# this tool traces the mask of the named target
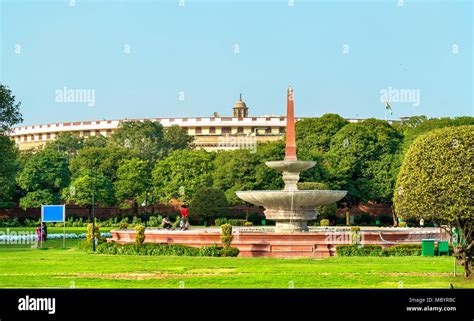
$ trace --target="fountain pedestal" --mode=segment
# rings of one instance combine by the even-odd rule
[[[303,161],[297,160],[296,153],[295,134],[293,90],[289,87],[287,97],[287,132],[285,154],[285,159],[280,161],[269,161],[264,163],[269,167],[281,172],[285,185],[284,190],[276,191],[240,191],[235,193],[239,198],[245,201],[265,208],[264,212],[267,219],[272,220],[276,222],[275,233],[291,233],[308,231],[307,221],[316,220],[317,214],[316,206],[330,204],[336,202],[341,199],[346,195],[347,191],[319,190],[298,190],[297,186],[300,172],[314,167],[316,163],[313,161]]]

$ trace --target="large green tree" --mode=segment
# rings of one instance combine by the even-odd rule
[[[148,168],[147,162],[138,158],[133,158],[131,159],[122,161],[117,171],[117,178],[115,182],[115,194],[119,203],[122,208],[130,208],[131,206],[131,200],[136,214],[138,211],[138,205],[145,199],[151,183],[151,174]]]
[[[18,155],[18,152],[13,141],[8,137],[0,133],[0,203],[0,209],[5,208],[9,208],[14,207],[15,203],[16,188],[15,177],[18,170],[18,163],[17,159]]]
[[[167,145],[165,139],[165,132],[163,127],[160,123],[147,120],[142,121],[132,121],[122,122],[117,130],[111,137],[112,143],[119,146],[132,150],[137,153],[138,157],[148,162],[152,167],[159,160],[166,156],[167,152]]]
[[[11,91],[8,87],[0,83],[0,133],[3,133],[7,131],[13,126],[23,121],[22,116],[19,109],[21,103],[16,101],[14,96]]]
[[[70,172],[68,166],[68,160],[65,153],[50,149],[43,149],[35,152],[26,152],[22,157],[22,164],[21,169],[17,176],[16,180],[24,195],[20,200],[20,206],[23,208],[35,208],[39,207],[43,204],[59,203],[62,189],[69,185],[70,177]]]
[[[400,151],[402,140],[402,135],[385,121],[369,119],[359,123],[352,123],[345,126],[333,137],[329,151],[326,156],[328,161],[332,187],[349,191],[343,202],[347,209],[360,203],[371,201],[386,203],[391,201],[396,178],[394,174],[398,165],[396,156]]]
[[[433,131],[418,137],[410,147],[406,155],[399,173],[393,200],[397,213],[404,217],[435,220],[450,227],[448,231],[452,233],[454,227],[460,232],[461,237],[455,250],[456,255],[465,268],[466,277],[470,277],[474,250],[474,242],[473,238],[474,226],[474,125],[469,126],[449,127]]]
[[[81,206],[86,206],[91,214],[92,205],[99,206],[110,206],[115,204],[114,191],[112,183],[110,179],[99,172],[90,171],[90,173],[79,176],[73,179],[69,187],[64,188],[62,191],[62,197],[66,202],[75,204]]]
[[[153,170],[152,175],[154,186],[155,195],[165,202],[175,199],[179,199],[187,202],[199,188],[210,186],[212,185],[213,155],[203,150],[178,150],[173,152],[166,158],[157,162]]]
[[[165,133],[164,137],[167,150],[167,153],[176,150],[182,149],[186,149],[190,147],[195,137],[188,135],[185,129],[177,125],[173,125],[165,129]]]

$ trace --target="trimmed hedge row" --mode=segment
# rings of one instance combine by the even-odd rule
[[[121,244],[113,242],[108,242],[97,245],[96,252],[100,254],[119,255],[136,255],[159,256],[201,256],[210,257],[233,256],[238,256],[239,252],[238,248],[230,248],[226,250],[216,245],[207,246],[199,248],[173,244]]]
[[[362,246],[354,245],[340,245],[336,247],[336,254],[339,256],[421,256],[421,245],[415,244],[404,244],[402,245],[397,245],[384,249],[379,245],[366,245]],[[450,254],[454,252],[451,244],[449,247]],[[437,253],[437,247],[435,247],[435,253]]]

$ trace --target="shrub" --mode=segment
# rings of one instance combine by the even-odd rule
[[[407,222],[400,222],[398,225],[398,226],[403,228],[406,227],[407,227]]]
[[[93,229],[93,225],[94,224],[91,223],[87,224],[86,239],[86,241],[90,244],[91,244],[93,236],[92,227]],[[94,238],[98,240],[102,239],[101,238],[100,233],[100,226],[96,224],[94,226]]]
[[[238,248],[230,247],[226,248],[223,248],[221,251],[221,256],[226,257],[237,257],[239,255],[240,251]]]
[[[227,224],[229,224],[233,226],[244,226],[247,221],[244,219],[229,219],[228,221],[227,219]]]
[[[417,244],[404,244],[402,245],[397,245],[386,248],[384,251],[387,256],[417,256],[421,255],[421,245]]]
[[[141,225],[142,223],[141,219],[136,216],[134,216],[132,220],[132,223],[131,224],[136,226],[137,225]]]
[[[370,214],[368,213],[363,213],[354,217],[354,223],[360,225],[370,225],[372,221],[372,218]]]
[[[244,226],[253,226],[253,223],[252,222],[248,222],[248,221],[244,223]]]
[[[336,254],[339,256],[385,256],[385,253],[380,245],[367,245],[363,246],[353,245],[338,245],[340,246],[336,246]]]
[[[160,216],[151,216],[148,221],[147,224],[147,226],[152,227],[157,227],[161,226],[163,218],[159,215]]]
[[[210,224],[210,219],[219,215],[227,215],[229,210],[228,202],[223,191],[221,189],[206,187],[197,190],[194,194],[191,200],[189,207],[189,214],[191,217],[200,216],[205,219],[206,225]]]
[[[223,224],[221,227],[221,242],[223,243],[224,247],[225,248],[229,248],[231,244],[233,238],[232,231],[232,225],[228,224]]]
[[[137,225],[135,228],[136,232],[135,243],[138,244],[143,244],[143,243],[145,239],[145,226],[141,225]]]
[[[330,224],[329,219],[322,219],[320,222],[320,226],[329,226]]]
[[[223,217],[215,219],[215,224],[216,226],[220,226],[227,223],[227,218]]]
[[[118,255],[136,255],[159,256],[204,256],[209,257],[232,256],[238,256],[238,249],[234,249],[232,248],[224,253],[222,248],[216,245],[206,246],[200,248],[174,244],[127,244],[123,245],[115,242],[101,243],[97,248],[97,253],[101,254]]]
[[[122,221],[121,223],[120,221],[119,229],[127,229],[128,227],[128,223]]]
[[[214,244],[214,245],[202,247],[200,250],[199,256],[210,257],[219,257],[221,256],[222,248]]]

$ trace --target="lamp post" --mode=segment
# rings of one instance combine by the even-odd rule
[[[92,212],[91,210],[92,218],[92,251],[95,252],[96,248],[95,228],[95,188],[96,183],[95,178],[96,180],[96,175],[93,175],[93,171],[91,167],[90,171],[91,181],[91,185],[93,185],[91,188],[92,192]],[[94,184],[92,182],[92,176],[94,176]]]

